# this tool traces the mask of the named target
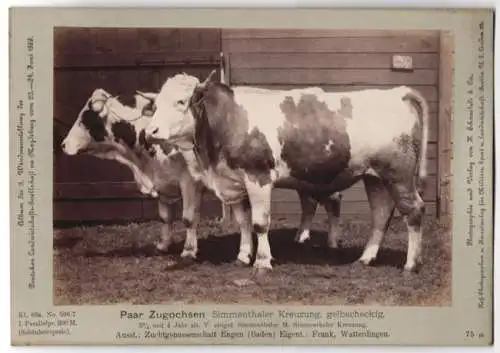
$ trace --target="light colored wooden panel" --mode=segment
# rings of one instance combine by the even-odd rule
[[[347,53],[365,53],[369,52],[388,53],[433,53],[437,52],[439,45],[438,36],[425,37],[415,36],[395,36],[393,37],[358,37],[322,38],[249,38],[239,39],[226,38],[222,42],[224,52],[230,53],[239,52],[243,53],[262,52],[271,52],[294,53],[298,52]]]
[[[234,53],[230,55],[231,61],[232,68],[249,68],[253,69],[268,68],[319,68],[348,69],[352,68],[367,69],[390,69],[392,62],[392,53],[383,54],[375,53],[362,53],[358,54],[340,53],[297,53],[292,55],[281,53]],[[438,68],[439,60],[438,54],[423,54],[416,53],[409,54],[412,58],[414,69],[434,69]]]
[[[322,84],[337,85],[431,85],[437,84],[438,78],[438,70],[419,69],[412,72],[398,72],[389,70],[375,69],[366,70],[352,69],[339,70],[333,69],[245,69],[233,68],[231,71],[231,84],[235,85],[240,84],[246,84],[250,85],[261,84],[291,84],[314,85]]]
[[[378,30],[374,29],[366,30],[354,30],[332,29],[253,29],[222,29],[222,39],[264,38],[324,38],[347,37],[355,38],[366,37],[395,37],[402,36],[406,37],[413,36],[423,38],[427,38],[434,41],[438,35],[438,31],[432,30]]]

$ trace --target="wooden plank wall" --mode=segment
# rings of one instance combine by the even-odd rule
[[[65,28],[58,27],[54,33],[54,221],[102,220],[136,220],[156,217],[156,202],[145,198],[139,193],[129,169],[116,162],[106,161],[88,156],[66,156],[61,152],[60,143],[76,119],[84,104],[94,89],[103,88],[114,95],[133,92],[138,89],[144,91],[157,91],[166,78],[182,71],[204,79],[212,69],[219,68],[220,42],[220,29],[195,29]]]
[[[345,91],[376,87],[380,88],[407,85],[418,89],[429,102],[431,127],[429,146],[428,167],[430,178],[424,197],[427,213],[436,215],[437,183],[437,154],[439,97],[438,90],[440,37],[438,31],[376,31],[280,30],[223,30],[222,32],[222,47],[230,67],[229,77],[231,85],[249,85],[276,89],[310,85],[319,86],[328,91]],[[362,183],[358,183],[343,194],[342,216],[367,217],[369,211],[367,199]],[[300,215],[300,210],[297,194],[293,191],[275,190],[273,197],[273,214],[282,215]],[[410,55],[413,60],[413,71],[396,71],[391,69],[392,58],[393,54]],[[318,213],[325,214],[322,209]]]
[[[86,156],[68,157],[61,153],[59,145],[93,89],[101,87],[116,95],[138,89],[145,91],[157,91],[167,77],[182,71],[192,74],[204,79],[211,70],[219,67],[219,54],[222,49],[228,60],[227,75],[232,85],[250,85],[277,89],[311,85],[320,86],[329,91],[356,90],[375,87],[390,87],[404,84],[418,89],[429,101],[431,116],[428,169],[430,174],[429,184],[424,196],[428,213],[449,212],[450,198],[449,185],[438,182],[437,174],[451,175],[449,165],[438,163],[438,156],[444,164],[450,151],[449,137],[438,134],[438,123],[445,129],[451,112],[439,102],[449,96],[441,81],[450,74],[442,71],[446,60],[439,52],[448,46],[443,45],[438,31],[395,32],[389,31],[256,30],[181,29],[116,29],[57,28],[55,32],[54,75],[54,221],[103,220],[135,220],[156,218],[156,202],[139,194],[129,170],[119,164]],[[369,217],[367,198],[360,182],[344,194],[342,215],[348,217]],[[273,215],[296,217],[301,213],[297,195],[294,191],[275,190],[273,196]],[[391,70],[392,54],[411,55],[415,70],[408,72]],[[220,213],[218,204],[208,195],[203,207],[205,215]],[[324,210],[318,209],[319,216],[325,218]]]

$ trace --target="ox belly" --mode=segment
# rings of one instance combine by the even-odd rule
[[[274,183],[274,187],[282,189],[291,189],[307,193],[318,198],[327,197],[331,196],[332,194],[340,192],[349,188],[358,181],[359,181],[362,176],[358,174],[354,175],[351,171],[347,170],[336,175],[332,181],[326,184],[315,184],[307,181],[292,177],[288,177],[278,178]]]

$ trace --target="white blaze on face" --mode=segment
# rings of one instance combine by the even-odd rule
[[[103,102],[107,100],[111,95],[102,89],[96,89],[87,101],[81,110],[76,120],[61,145],[63,152],[69,155],[75,155],[82,150],[87,148],[92,141],[90,131],[86,128],[82,122],[82,117],[85,111],[90,110],[89,106],[101,112],[100,119],[104,110],[104,106]]]
[[[200,82],[198,78],[185,74],[180,74],[168,79],[163,85],[155,101],[156,109],[146,131],[146,136],[154,138],[168,140],[172,137],[177,137],[194,130],[194,123],[193,118],[188,107],[189,101],[195,88]]]
[[[87,129],[81,124],[77,122],[72,127],[63,141],[61,147],[64,153],[68,155],[76,155],[80,150],[84,149],[88,146],[92,139]]]

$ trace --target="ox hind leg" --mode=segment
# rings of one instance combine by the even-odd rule
[[[365,176],[363,180],[369,203],[372,219],[372,234],[361,256],[358,261],[359,261],[366,265],[370,265],[376,258],[384,236],[389,225],[390,219],[394,210],[394,203],[390,194],[382,180],[374,176]]]
[[[329,223],[327,246],[331,248],[338,248],[339,246],[338,239],[341,233],[339,225],[341,202],[341,193],[336,193],[330,197],[314,198],[309,194],[302,191],[298,191],[301,205],[301,222],[295,238],[295,242],[302,243],[310,239],[310,231],[318,202],[324,207],[328,217],[328,225]]]
[[[327,246],[330,248],[335,249],[339,247],[339,238],[341,234],[340,226],[340,222],[341,202],[342,196],[340,193],[336,193],[331,196],[320,201],[324,208],[327,213],[329,227],[328,231]]]
[[[395,199],[396,200],[398,209],[404,217],[408,230],[408,245],[406,262],[404,268],[407,271],[417,271],[420,264],[422,264],[421,249],[423,218],[425,211],[425,205],[415,185],[414,178],[408,178],[406,181],[394,182],[390,184],[390,188]]]
[[[310,231],[312,223],[316,210],[318,202],[310,195],[302,191],[298,191],[301,207],[301,219],[299,227],[295,237],[295,241],[301,244],[305,242],[310,239]]]

